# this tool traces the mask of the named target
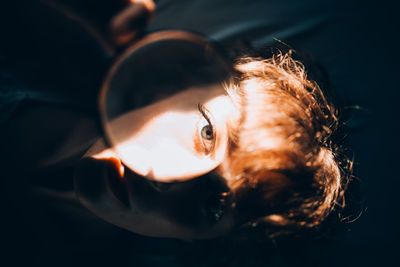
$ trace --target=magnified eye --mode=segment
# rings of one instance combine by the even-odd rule
[[[212,151],[214,147],[215,143],[215,129],[212,122],[211,117],[209,113],[203,106],[199,104],[198,107],[199,110],[202,115],[207,122],[207,124],[202,127],[201,126],[200,134],[202,143],[205,149],[205,152],[208,153]]]
[[[201,130],[201,137],[204,139],[208,140],[212,140],[214,139],[213,130],[211,126],[209,125],[204,126]]]

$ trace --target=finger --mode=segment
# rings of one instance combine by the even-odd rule
[[[155,5],[153,0],[130,0],[131,4],[129,5],[120,12],[113,17],[110,22],[109,31],[111,41],[118,47],[125,45],[134,39],[144,28],[151,20],[154,14]]]

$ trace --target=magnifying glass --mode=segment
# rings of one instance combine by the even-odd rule
[[[129,47],[117,59],[108,72],[102,86],[99,96],[99,109],[106,142],[119,156],[123,164],[132,170],[137,170],[138,166],[145,166],[146,162],[140,163],[138,157],[133,155],[149,153],[137,147],[130,147],[125,144],[135,130],[127,123],[120,123],[120,118],[132,111],[145,107],[160,100],[192,87],[207,87],[222,83],[228,78],[232,71],[232,65],[223,51],[219,46],[201,35],[184,31],[170,30],[150,33]],[[151,156],[143,157],[143,160],[148,160]]]

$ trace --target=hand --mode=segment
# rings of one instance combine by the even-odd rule
[[[109,26],[108,32],[110,41],[117,47],[120,47],[125,45],[134,39],[144,28],[151,20],[154,14],[155,4],[153,0],[129,0],[130,4],[121,11],[112,17],[110,21]]]

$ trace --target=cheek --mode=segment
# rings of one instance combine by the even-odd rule
[[[175,180],[179,180],[192,178],[208,172],[216,167],[216,163],[208,158],[203,156],[200,156],[188,149],[181,143],[171,138],[158,139],[152,148],[151,155],[152,174],[154,179],[166,181],[170,179]]]
[[[169,181],[184,180],[199,176],[213,169],[217,166],[216,162],[198,151],[195,144],[194,139],[198,130],[198,126],[199,116],[198,112],[188,112],[184,113],[168,113],[153,119],[143,127],[132,137],[127,141],[117,146],[117,150],[122,157],[125,164],[133,170],[141,175],[160,181]]]
[[[158,132],[161,137],[166,137],[172,140],[177,144],[184,147],[188,150],[194,153],[196,150],[195,140],[198,136],[197,131],[198,126],[199,116],[198,112],[189,112],[187,113],[178,113],[172,114],[160,128]]]
[[[198,126],[199,116],[198,112],[182,114],[173,114],[162,123],[159,124],[156,136],[151,142],[152,174],[154,179],[166,181],[170,179],[175,180],[182,180],[196,177],[212,170],[218,165],[216,161],[202,153],[205,149],[201,147],[201,142],[195,138],[199,138],[198,131]]]

